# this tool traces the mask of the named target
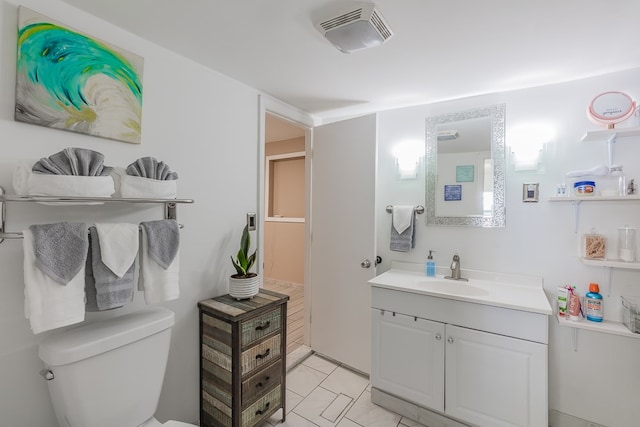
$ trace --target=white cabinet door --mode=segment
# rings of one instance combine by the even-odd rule
[[[408,401],[440,411],[444,411],[444,324],[414,317],[372,308],[372,363],[371,380],[372,386]]]
[[[450,415],[478,425],[495,427],[528,426],[533,427],[546,426],[548,422],[547,403],[547,346],[538,343],[447,325],[446,330],[447,341],[446,348],[446,407],[445,412]]]

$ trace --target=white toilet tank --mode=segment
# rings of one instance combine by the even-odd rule
[[[174,313],[161,307],[152,307],[141,311],[67,330],[46,338],[39,346],[39,357],[53,374],[53,379],[48,381],[49,390],[58,422],[61,427],[137,427],[152,417],[156,411],[165,372],[170,343],[171,328],[174,324]]]

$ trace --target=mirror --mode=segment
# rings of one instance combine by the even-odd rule
[[[481,227],[505,227],[505,103],[460,112],[435,116],[426,118],[426,225],[468,226]]]

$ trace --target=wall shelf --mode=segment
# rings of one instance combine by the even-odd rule
[[[584,142],[593,141],[601,141],[609,139],[613,134],[618,138],[640,136],[640,128],[634,127],[632,128],[622,128],[606,129],[594,131],[589,131],[580,139]]]
[[[18,239],[22,238],[22,233],[18,232],[7,232],[5,224],[6,222],[6,203],[21,202],[60,205],[101,205],[105,203],[112,203],[116,202],[123,203],[150,204],[164,204],[164,219],[177,219],[177,204],[190,204],[194,203],[194,199],[170,199],[148,198],[127,198],[105,197],[62,197],[5,195],[3,187],[0,187],[0,244],[6,239]]]
[[[577,346],[578,330],[581,329],[625,337],[630,338],[640,339],[640,334],[632,333],[623,323],[614,321],[604,320],[601,322],[593,322],[583,319],[576,321],[569,320],[556,313],[556,318],[560,326],[573,328],[572,343],[574,351],[577,351]]]
[[[584,197],[568,196],[555,196],[548,199],[549,202],[568,202],[572,203],[574,216],[574,233],[578,233],[579,223],[579,213],[581,202],[636,202],[640,201],[640,195],[629,195],[627,196],[588,196]]]
[[[626,262],[615,260],[597,260],[580,257],[581,262],[585,265],[589,266],[614,268],[634,270],[640,270],[640,263],[636,262]]]

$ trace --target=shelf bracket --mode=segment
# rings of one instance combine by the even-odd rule
[[[574,221],[574,234],[577,234],[579,226],[579,214],[581,201],[577,200],[572,202]]]
[[[609,169],[613,164],[613,145],[616,141],[617,137],[617,133],[613,133],[607,138],[608,159],[608,163]]]
[[[611,267],[606,267],[607,271],[607,297],[610,297],[612,285],[612,280],[613,268]]]
[[[578,345],[578,329],[576,328],[571,328],[572,330],[571,340],[572,342],[572,347],[575,353],[576,351],[577,353]]]

